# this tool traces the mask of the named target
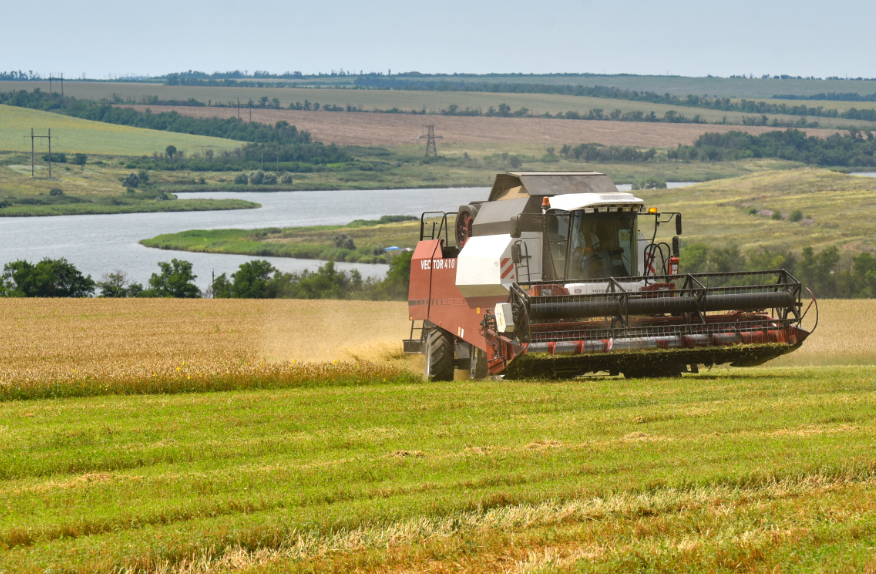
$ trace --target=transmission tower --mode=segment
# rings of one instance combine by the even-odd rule
[[[428,158],[430,154],[434,157],[438,158],[436,143],[436,139],[443,139],[443,136],[436,136],[434,132],[434,125],[426,125],[423,127],[427,128],[427,134],[418,138],[419,139],[425,138],[427,141],[426,152],[425,157]]]

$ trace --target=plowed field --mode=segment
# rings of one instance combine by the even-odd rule
[[[779,128],[727,125],[597,121],[582,121],[534,118],[511,118],[444,116],[425,116],[405,114],[372,113],[321,112],[275,109],[253,109],[252,121],[271,124],[284,120],[312,134],[314,140],[341,145],[411,145],[425,132],[423,124],[434,124],[436,135],[442,136],[442,143],[509,143],[557,145],[587,143],[614,145],[667,148],[692,144],[701,135],[708,132],[725,132],[734,130],[757,134],[773,131]],[[142,111],[148,108],[156,112],[176,111],[182,115],[203,118],[214,117],[225,118],[238,116],[237,108],[199,107],[154,107],[138,105],[129,107]],[[808,134],[826,137],[838,131],[826,129],[807,129]],[[249,110],[240,110],[242,119],[249,119]]]

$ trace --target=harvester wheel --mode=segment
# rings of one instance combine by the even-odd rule
[[[476,347],[472,346],[470,352],[470,379],[474,380],[483,379],[488,375],[488,370],[486,353]]]
[[[429,330],[426,341],[426,362],[425,379],[436,381],[452,381],[454,377],[454,346],[453,337],[445,331],[439,328]]]

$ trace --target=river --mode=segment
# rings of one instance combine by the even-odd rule
[[[345,224],[355,219],[378,219],[383,215],[419,215],[424,211],[456,211],[460,205],[487,197],[490,188],[440,188],[361,191],[265,192],[219,192],[179,193],[178,198],[237,198],[261,203],[262,209],[246,210],[7,218],[0,218],[0,265],[20,259],[36,262],[44,258],[65,258],[86,274],[98,279],[107,272],[124,270],[130,279],[145,285],[152,273],[158,270],[158,263],[177,258],[192,262],[197,284],[204,291],[210,284],[212,274],[234,273],[241,264],[256,258],[250,256],[166,251],[143,247],[138,242],[145,238],[192,229],[282,227]],[[322,261],[262,256],[283,272],[298,272],[317,269]],[[336,263],[337,268],[345,270],[357,269],[365,277],[381,278],[386,274],[387,265]],[[629,185],[618,185],[619,190],[629,191]],[[685,182],[667,184],[671,187],[684,186]]]

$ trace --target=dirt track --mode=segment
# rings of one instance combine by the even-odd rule
[[[702,133],[711,132],[744,131],[754,135],[778,129],[774,128],[731,125],[652,123],[642,122],[585,121],[533,118],[468,117],[377,113],[321,112],[274,109],[253,109],[252,121],[270,124],[283,120],[311,133],[314,140],[341,145],[403,145],[415,143],[417,137],[424,133],[423,124],[434,124],[437,135],[443,136],[443,143],[515,143],[556,145],[586,143],[666,148],[692,144]],[[127,106],[142,111],[150,107],[155,112],[176,111],[180,114],[195,117],[237,117],[237,108],[148,106]],[[828,136],[838,131],[825,129],[806,129],[809,135]],[[241,118],[249,119],[249,110],[240,109]]]

